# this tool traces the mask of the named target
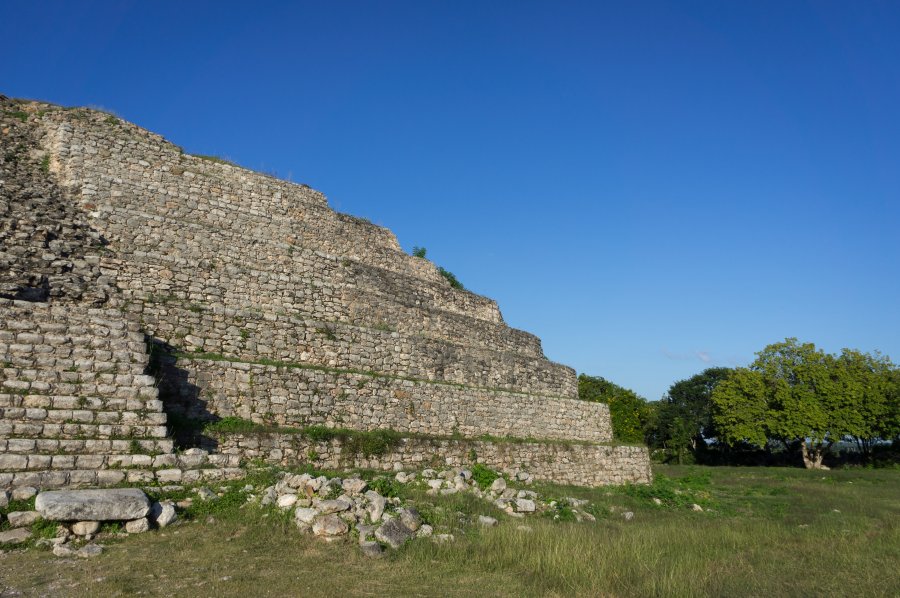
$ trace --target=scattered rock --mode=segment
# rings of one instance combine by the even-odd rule
[[[398,519],[391,519],[382,525],[379,529],[375,531],[375,536],[378,541],[385,543],[395,549],[399,548],[408,540],[413,536],[413,532],[408,528]]]
[[[455,537],[451,534],[437,534],[432,537],[432,541],[436,543],[448,543],[454,541]]]
[[[84,520],[95,521],[133,520],[146,517],[150,509],[150,502],[144,492],[136,488],[124,489],[78,490],[49,491],[40,493],[35,502],[35,508],[45,520],[56,521],[80,521]]]
[[[72,557],[76,556],[76,551],[69,546],[64,544],[57,544],[53,546],[52,551],[53,554],[58,557]]]
[[[313,508],[299,507],[295,509],[295,521],[310,525],[320,513],[320,510]]]
[[[292,507],[297,501],[297,494],[285,494],[280,496],[279,496],[276,502],[278,509],[286,510]]]
[[[655,505],[660,506],[663,504],[663,501],[657,497],[653,497],[652,500]]]
[[[313,503],[316,509],[318,509],[320,513],[325,514],[337,513],[350,509],[351,503],[348,501],[337,499],[339,500],[318,500]]]
[[[149,520],[145,517],[141,518],[126,522],[125,531],[130,534],[142,533],[147,531],[150,529]]]
[[[419,528],[416,534],[416,537],[420,538],[432,536],[434,531],[432,526],[427,524],[422,524]]]
[[[9,501],[9,493],[4,490],[0,490],[0,508],[7,508]]]
[[[86,536],[96,534],[99,530],[100,526],[100,522],[96,521],[81,521],[73,524],[71,527],[71,532],[77,536]]]
[[[481,526],[488,527],[493,527],[498,525],[499,521],[495,518],[489,516],[479,515],[478,521]]]
[[[703,508],[699,505],[695,503],[690,505],[691,510],[697,512],[702,512]]]
[[[515,500],[515,510],[520,513],[530,513],[535,512],[536,508],[535,502],[532,500],[523,498],[519,498]]]
[[[18,544],[27,541],[32,535],[30,531],[24,528],[19,528],[8,531],[0,532],[0,544]]]
[[[205,501],[218,499],[218,495],[210,489],[206,487],[201,487],[196,490],[197,495],[200,499]]]
[[[399,510],[398,512],[400,520],[409,530],[414,532],[418,530],[422,524],[422,519],[418,511],[413,506],[408,508]]]
[[[630,511],[623,512],[623,516],[626,521],[631,521],[634,517],[634,513]]]
[[[342,484],[343,491],[351,495],[359,494],[365,491],[367,487],[367,483],[363,480],[359,479],[345,479]]]
[[[160,528],[164,528],[177,520],[177,514],[174,505],[168,501],[156,502],[151,506],[150,517],[156,524]]]
[[[383,556],[384,548],[381,544],[375,541],[366,541],[359,544],[360,550],[364,556],[371,558],[379,558]]]
[[[35,496],[38,492],[36,488],[29,486],[23,486],[12,489],[12,500],[28,500]]]
[[[346,522],[336,515],[332,514],[327,514],[318,518],[313,522],[312,529],[313,533],[317,536],[326,537],[331,537],[340,536],[348,533],[349,528]]]
[[[35,511],[15,511],[8,513],[7,517],[10,527],[17,528],[30,526],[41,518],[39,513]]]
[[[76,556],[83,558],[88,558],[100,555],[103,551],[103,546],[91,543],[84,546],[76,552]]]
[[[387,500],[374,490],[369,490],[364,495],[369,501],[368,511],[371,522],[376,522],[380,521],[384,512]]]

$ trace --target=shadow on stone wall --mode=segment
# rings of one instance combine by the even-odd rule
[[[208,410],[206,401],[202,398],[199,387],[191,382],[188,371],[178,366],[175,348],[157,338],[145,336],[150,357],[146,373],[154,376],[157,380],[160,400],[167,415],[167,426],[169,435],[175,442],[176,449],[184,449],[198,447],[214,452],[218,446],[218,442],[214,437],[205,435],[203,431],[206,424],[218,421],[219,417]]]

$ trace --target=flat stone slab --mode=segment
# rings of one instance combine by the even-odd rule
[[[32,535],[30,531],[24,528],[16,529],[4,532],[0,532],[0,544],[18,544],[27,541]]]
[[[142,519],[148,515],[151,504],[144,492],[136,488],[119,489],[66,490],[41,492],[36,499],[35,508],[45,520],[56,521],[109,521]]]

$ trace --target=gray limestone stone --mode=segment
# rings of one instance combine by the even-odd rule
[[[386,544],[395,549],[399,548],[408,540],[414,536],[414,533],[399,520],[395,518],[390,520],[385,523],[375,531],[375,536],[377,540]]]
[[[164,528],[177,520],[177,514],[174,505],[169,501],[165,501],[163,502],[154,502],[150,511],[149,516],[156,524],[160,528]]]
[[[27,541],[32,535],[30,531],[24,528],[19,528],[8,531],[0,532],[0,544],[18,544]]]
[[[11,527],[15,528],[28,527],[41,518],[40,514],[35,511],[16,511],[8,513],[7,518]]]
[[[145,518],[151,507],[148,497],[139,488],[116,489],[68,490],[42,492],[36,497],[35,508],[44,519],[52,521],[80,521],[84,520],[97,521],[131,520]]]

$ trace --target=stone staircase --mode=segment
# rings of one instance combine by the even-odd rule
[[[119,483],[171,483],[210,478],[239,477],[238,458],[225,455],[209,455],[200,450],[184,454],[173,454],[173,441],[167,437],[166,418],[154,378],[144,374],[149,358],[137,323],[127,320],[121,311],[70,304],[57,305],[0,299],[0,436],[0,488],[20,486],[48,487],[111,485]]]

